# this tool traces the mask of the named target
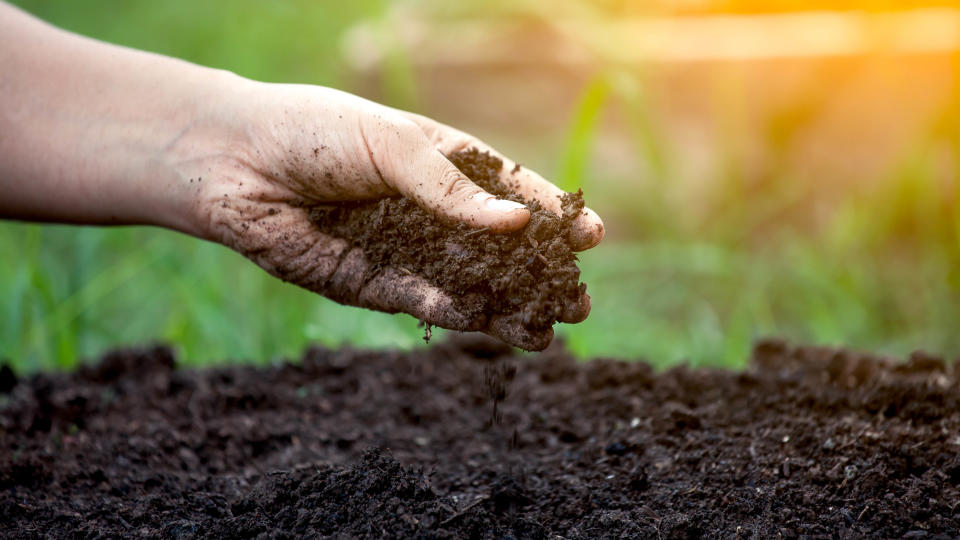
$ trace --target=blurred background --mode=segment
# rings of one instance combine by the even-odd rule
[[[960,13],[952,0],[617,0],[385,1],[127,0],[14,0],[24,9],[72,31],[225,69],[259,80],[329,85],[431,116],[473,133],[569,190],[582,188],[589,204],[606,219],[606,242],[581,256],[583,275],[593,299],[593,313],[583,324],[556,327],[577,355],[644,358],[660,366],[676,364],[743,366],[755,338],[773,336],[902,356],[917,348],[953,357],[960,352]],[[187,365],[226,360],[262,362],[298,354],[308,342],[403,348],[424,346],[417,320],[344,307],[277,281],[229,250],[166,231],[146,228],[102,229],[0,223],[0,250],[9,261],[0,267],[0,354],[22,370],[67,368],[117,345],[162,341],[175,344]]]

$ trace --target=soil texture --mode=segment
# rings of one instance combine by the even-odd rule
[[[21,380],[4,370],[0,414],[0,534],[7,537],[430,538],[955,538],[960,530],[960,389],[955,365],[918,352],[903,364],[844,350],[798,347],[772,340],[758,344],[746,372],[675,368],[657,374],[646,363],[601,359],[579,364],[556,343],[541,355],[515,355],[510,347],[486,338],[465,336],[410,353],[313,348],[293,363],[196,371],[176,368],[172,350],[162,347],[118,351],[72,374],[40,375]],[[500,422],[490,421],[494,402]]]
[[[472,320],[519,313],[519,322],[528,330],[535,332],[550,328],[560,317],[566,305],[575,305],[587,287],[579,281],[580,273],[569,237],[572,222],[583,211],[584,203],[580,192],[565,195],[562,200],[562,217],[542,208],[537,201],[526,201],[514,193],[514,188],[501,181],[502,160],[473,148],[447,156],[464,174],[487,191],[502,198],[523,203],[530,209],[531,217],[525,229],[510,234],[494,234],[462,224],[444,223],[407,198],[397,197],[359,203],[354,202],[317,206],[311,210],[311,220],[323,231],[348,241],[363,251],[374,272],[388,266],[421,276],[454,298],[457,308]]]

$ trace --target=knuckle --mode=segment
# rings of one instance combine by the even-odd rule
[[[473,138],[465,134],[457,133],[440,135],[435,142],[436,146],[446,155],[453,154],[470,148],[479,146]]]
[[[442,172],[438,182],[444,197],[449,200],[454,200],[458,201],[467,199],[483,191],[480,187],[454,168]]]
[[[421,128],[411,120],[400,116],[390,116],[383,119],[382,128],[387,132],[388,138],[395,138],[403,142],[408,142],[416,140],[426,140],[426,137]]]

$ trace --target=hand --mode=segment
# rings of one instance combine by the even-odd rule
[[[368,264],[359,248],[351,248],[348,240],[321,233],[309,220],[309,207],[323,202],[372,199],[401,193],[448,222],[460,221],[501,233],[522,228],[530,217],[525,206],[493,197],[460,173],[443,155],[473,147],[491,152],[504,160],[504,174],[509,174],[515,164],[472,137],[424,117],[394,110],[345,93],[321,87],[243,82],[241,90],[228,100],[237,106],[228,112],[236,135],[222,142],[222,148],[207,159],[183,159],[185,149],[176,145],[170,149],[183,181],[194,185],[197,212],[206,225],[201,235],[237,250],[277,277],[346,304],[388,312],[406,312],[432,325],[458,330],[482,331],[528,350],[542,350],[552,339],[552,329],[536,334],[526,331],[512,315],[488,320],[470,320],[456,309],[454,300],[420,277],[386,269],[368,281]],[[563,192],[530,170],[524,169],[510,176],[512,182],[519,180],[519,193],[560,214],[559,197]],[[602,240],[603,224],[595,213],[587,209],[575,223],[573,238],[576,250],[588,249]],[[561,320],[572,323],[582,321],[590,311],[589,297],[567,308]]]
[[[343,239],[322,234],[308,221],[308,206],[324,202],[358,200],[403,194],[441,218],[505,233],[524,226],[530,215],[524,207],[492,197],[462,175],[442,155],[471,147],[489,151],[479,140],[422,117],[390,109],[341,92],[320,87],[263,84],[170,58],[101,43],[58,30],[0,1],[0,150],[0,218],[91,224],[153,224],[219,242],[244,254],[272,274],[343,303],[389,312],[406,312],[431,324],[461,330],[481,330],[528,349],[543,349],[552,338],[552,331],[531,335],[512,316],[473,321],[456,310],[454,300],[420,278],[385,269],[370,277],[363,254]],[[559,213],[559,189],[525,168],[510,177],[523,196]],[[587,211],[578,219],[572,239],[577,249],[587,249],[600,241],[604,227],[595,213]],[[565,309],[563,321],[580,322],[589,312],[588,296]],[[515,163],[504,158],[504,171],[512,171]]]

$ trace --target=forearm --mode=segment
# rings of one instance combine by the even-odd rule
[[[191,184],[168,162],[219,151],[215,148],[203,148],[204,141],[224,139],[210,136],[223,128],[215,108],[233,86],[234,76],[165,57],[105,44],[56,29],[0,1],[0,193],[0,217],[19,219],[96,224],[155,224],[195,233]]]

